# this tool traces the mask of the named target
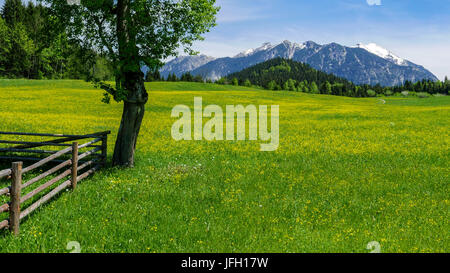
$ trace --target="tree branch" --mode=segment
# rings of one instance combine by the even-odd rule
[[[103,25],[104,19],[100,21],[100,20],[97,16],[93,16],[93,18],[98,27],[98,32],[103,44],[108,50],[110,55],[114,62],[115,60],[116,62],[116,57],[113,49],[109,43],[107,41],[104,34]]]

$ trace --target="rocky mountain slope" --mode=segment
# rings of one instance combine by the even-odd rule
[[[277,45],[265,44],[258,48],[247,50],[233,57],[227,57],[215,59],[207,56],[188,56],[176,58],[164,66],[161,71],[163,76],[173,72],[178,76],[188,71],[195,75],[200,75],[208,79],[216,80],[231,73],[237,72],[254,65],[271,59],[279,57],[309,64],[314,68],[346,79],[358,84],[380,84],[384,86],[392,86],[402,84],[406,80],[414,82],[424,79],[438,80],[436,76],[422,66],[413,63],[397,56],[391,52],[375,44],[364,45],[360,44],[354,47],[343,46],[335,43],[320,45],[311,41],[300,44],[285,41]]]

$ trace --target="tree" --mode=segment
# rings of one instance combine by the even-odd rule
[[[9,37],[9,30],[4,20],[0,17],[0,73],[3,74],[7,63],[8,58],[6,57],[8,56],[11,49],[11,45]]]
[[[179,48],[184,48],[185,52],[191,54],[196,53],[191,49],[193,41],[203,39],[202,35],[215,25],[215,16],[219,9],[215,5],[215,0],[182,0],[178,1],[166,0],[153,1],[149,0],[82,0],[80,5],[70,5],[67,1],[57,0],[44,0],[52,10],[54,15],[58,16],[65,24],[71,37],[76,37],[91,48],[95,48],[101,51],[105,50],[114,66],[115,86],[96,80],[97,86],[103,89],[118,102],[123,101],[123,112],[115,147],[113,159],[113,165],[134,167],[134,157],[137,139],[145,112],[145,105],[148,100],[148,94],[144,84],[144,76],[140,66],[145,65],[151,69],[157,68],[163,65],[161,61],[171,56],[176,56]]]
[[[35,79],[52,78],[90,79],[95,77],[112,80],[110,69],[113,67],[107,57],[97,48],[84,47],[75,39],[70,39],[66,34],[66,28],[51,11],[48,5],[34,4],[35,1],[21,1],[9,0],[4,2],[1,11],[2,20],[0,34],[0,77],[23,77]],[[26,6],[21,4],[27,2]]]
[[[204,80],[202,76],[200,75],[195,75],[197,76],[193,77],[193,81],[196,82],[200,83],[204,83]]]
[[[49,26],[45,23],[49,21],[45,17],[45,8],[41,5],[35,6],[33,2],[29,2],[25,10],[26,15],[24,21],[27,31],[28,35],[33,41],[33,50],[31,58],[31,67],[28,73],[28,78],[39,78],[42,74],[40,73],[42,52],[44,48],[49,47],[49,43],[52,42],[54,37],[50,37],[49,33]]]
[[[296,80],[290,79],[286,82],[288,83],[288,88],[287,90],[291,91],[295,91],[296,89],[296,83],[298,82],[294,81]]]
[[[216,84],[225,85],[227,81],[226,78],[222,77],[220,79],[216,81]]]
[[[292,79],[289,79],[284,83],[283,88],[284,90],[293,91],[297,90],[296,89],[296,81]]]
[[[161,81],[161,75],[159,69],[155,69],[157,70],[155,71],[153,77],[155,81]]]
[[[6,0],[3,6],[2,11],[2,17],[5,21],[8,26],[13,26],[19,23],[23,23],[25,14],[25,8],[21,0]]]
[[[325,87],[324,91],[326,95],[327,94],[331,95],[332,93],[332,87],[330,83],[331,82],[326,81],[325,83]]]
[[[114,80],[114,73],[112,68],[107,60],[101,56],[95,56],[95,62],[93,66],[94,71],[92,72],[92,76],[97,79],[100,79],[106,81]]]
[[[277,85],[275,81],[273,80],[269,82],[267,88],[267,89],[272,90],[276,90]]]
[[[308,81],[305,80],[301,83],[303,83],[303,91],[301,92],[309,93],[310,91],[308,85],[309,87],[309,85]]]
[[[253,86],[252,85],[251,81],[248,79],[246,79],[245,83],[244,81],[244,86],[249,87]]]
[[[444,88],[443,92],[444,94],[448,94],[450,91],[450,81],[446,75],[444,82]]]
[[[161,81],[161,76],[158,68],[154,71],[148,71],[145,77],[145,81],[148,82]]]
[[[182,81],[187,82],[191,82],[193,81],[193,77],[190,72],[187,72],[183,74],[182,75],[180,79]]]
[[[413,86],[411,82],[407,80],[406,80],[404,84],[404,88],[407,90],[411,91],[413,88]]]
[[[174,73],[170,73],[167,78],[167,81],[170,82],[175,82],[179,81],[179,80],[176,74]]]
[[[313,81],[310,86],[310,92],[314,94],[319,94],[319,89],[316,83]]]
[[[305,86],[303,81],[299,83],[297,87],[297,91],[300,92],[304,92],[304,90]]]
[[[372,97],[376,97],[377,93],[373,90],[369,89],[368,91],[367,89],[367,96]]]
[[[232,85],[237,86],[239,85],[238,79],[237,78],[233,78],[232,81]]]
[[[362,91],[363,93],[362,89],[364,89],[360,86],[356,86],[355,89],[355,96],[357,97],[361,97],[363,96]]]
[[[32,55],[34,46],[32,40],[28,38],[26,29],[22,23],[18,23],[10,27],[9,32],[9,37],[11,45],[11,50],[7,57],[7,62],[6,66],[7,74],[17,77],[27,77],[26,73],[30,70],[31,66],[30,60]]]
[[[1,26],[3,34],[7,33],[2,39],[1,43],[10,45],[9,54],[3,55],[0,59],[5,59],[3,68],[1,70],[5,70],[6,76],[21,77],[25,77],[31,66],[30,58],[31,58],[33,47],[33,41],[28,36],[27,31],[24,25],[25,8],[21,0],[6,0],[2,8],[1,14],[6,26]],[[6,48],[1,49],[2,52],[8,49]]]

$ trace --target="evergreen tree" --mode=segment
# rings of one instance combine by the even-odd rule
[[[161,75],[159,69],[156,69],[156,70],[153,74],[154,81],[161,81]]]
[[[363,96],[362,91],[363,93],[362,89],[364,89],[360,86],[356,86],[355,89],[355,97],[361,97]]]
[[[204,80],[202,76],[200,75],[196,75],[193,79],[194,82],[203,83],[204,83]]]
[[[5,73],[5,71],[8,60],[9,53],[11,49],[11,44],[9,36],[9,30],[5,22],[1,17],[0,19],[0,75]]]
[[[450,81],[446,75],[444,82],[444,90],[442,90],[442,93],[447,94],[449,94],[450,90]]]
[[[1,14],[7,25],[10,27],[17,25],[19,23],[23,23],[25,14],[25,8],[21,0],[6,0],[2,8]]]
[[[145,82],[151,82],[155,81],[154,76],[153,78],[153,73],[149,71],[148,71],[145,77]]]
[[[168,76],[167,81],[170,82],[177,82],[178,80],[178,79],[175,73],[170,73]]]
[[[30,61],[33,51],[34,46],[32,40],[28,38],[26,29],[22,23],[18,23],[10,27],[9,32],[9,37],[11,45],[11,50],[7,56],[5,68],[7,75],[14,77],[29,77],[29,73],[31,66],[31,61]]]
[[[406,80],[404,84],[404,89],[405,87],[406,91],[413,91],[413,87],[411,82],[407,80]]]
[[[113,80],[113,76],[111,62],[102,53],[83,47],[78,40],[68,40],[66,27],[55,17],[50,12],[48,6],[36,5],[30,0],[25,8],[21,1],[7,0],[1,9],[1,17],[7,19],[0,22],[0,76],[13,78],[22,77],[35,79],[52,78],[91,79],[98,77],[105,79]]]
[[[183,73],[181,76],[180,81],[187,82],[192,82],[193,80],[193,76],[189,73],[191,72],[185,72],[187,73]]]

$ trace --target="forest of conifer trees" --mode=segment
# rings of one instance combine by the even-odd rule
[[[231,74],[224,78],[220,79],[217,83],[247,86],[255,85],[270,90],[286,90],[317,94],[325,94],[342,96],[359,97],[389,96],[397,94],[424,97],[437,94],[448,95],[450,88],[450,82],[447,77],[444,81],[421,80],[415,83],[407,81],[401,86],[388,87],[379,85],[356,85],[345,79],[319,71],[306,64],[290,60],[280,58],[276,58],[256,65],[239,72]]]
[[[42,5],[29,2],[25,5],[21,0],[6,0],[1,8],[0,27],[0,78],[54,79],[84,79],[97,78],[103,80],[109,80],[114,77],[108,60],[102,56],[101,51],[97,52],[87,49],[78,41],[69,39],[64,26],[58,22],[57,17],[53,15],[49,9]]]

